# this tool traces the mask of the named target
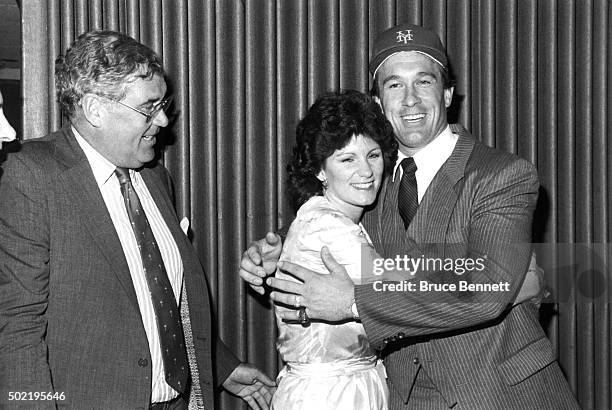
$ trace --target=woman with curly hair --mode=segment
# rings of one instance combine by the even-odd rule
[[[285,240],[280,260],[296,263],[323,274],[328,273],[320,258],[320,249],[326,245],[340,264],[345,266],[353,281],[359,283],[366,280],[361,273],[361,262],[377,257],[370,239],[360,223],[364,209],[375,202],[384,174],[390,172],[396,159],[397,147],[392,127],[385,118],[379,106],[369,97],[357,91],[345,91],[323,95],[318,98],[297,126],[297,137],[292,159],[288,167],[290,191],[299,209]],[[384,368],[369,345],[363,326],[355,321],[338,323],[318,322],[287,323],[281,320],[279,313],[288,307],[276,306],[279,335],[277,346],[285,365],[278,377],[279,386],[272,403],[274,409],[292,410],[301,409],[334,410],[387,409],[387,390]],[[277,277],[288,278],[286,274],[278,270]]]

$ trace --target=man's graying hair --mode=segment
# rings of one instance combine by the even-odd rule
[[[120,100],[125,97],[126,87],[138,78],[149,79],[156,75],[164,76],[161,59],[153,50],[124,34],[112,31],[92,31],[80,35],[66,52],[56,60],[55,69],[55,76],[58,101],[63,111],[69,118],[73,117],[84,95],[90,93],[116,100]]]

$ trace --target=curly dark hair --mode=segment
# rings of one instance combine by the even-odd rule
[[[65,54],[58,57],[55,66],[55,76],[58,101],[65,114],[71,119],[74,115],[77,107],[85,94],[90,93],[116,100],[124,98],[128,84],[140,78],[149,79],[155,75],[165,76],[160,57],[152,50],[131,37],[119,32],[98,30],[85,33],[79,36],[72,44]]]
[[[316,176],[321,171],[324,161],[336,151],[346,146],[355,135],[361,135],[369,137],[379,145],[383,154],[385,174],[390,174],[397,158],[397,145],[392,126],[386,119],[380,107],[369,95],[353,90],[346,90],[321,95],[309,109],[304,118],[299,122],[296,132],[296,143],[291,160],[287,167],[288,175],[288,190],[296,208],[300,206],[314,195],[322,195],[323,191],[322,184]]]

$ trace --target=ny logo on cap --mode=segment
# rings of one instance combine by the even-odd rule
[[[404,42],[406,45],[408,41],[412,41],[413,39],[412,30],[403,30],[397,32],[397,42]]]

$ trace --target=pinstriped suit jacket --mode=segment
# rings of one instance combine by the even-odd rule
[[[0,407],[7,408],[7,391],[46,392],[63,392],[66,400],[36,402],[36,407],[101,408],[148,408],[151,394],[151,372],[149,348],[129,270],[119,240],[88,162],[70,130],[65,128],[45,138],[24,143],[20,153],[8,155],[0,185]],[[189,304],[189,315],[201,390],[206,408],[214,408],[213,382],[222,382],[239,363],[223,343],[212,337],[211,315],[207,284],[203,270],[191,244],[180,228],[173,204],[170,180],[167,170],[159,165],[140,171],[178,247],[184,264],[184,282]],[[214,373],[212,361],[213,351],[217,359]]]
[[[391,388],[391,408],[403,408],[410,400],[411,388],[420,367],[427,374],[449,408],[474,409],[536,408],[541,409],[578,408],[555,359],[551,345],[538,321],[536,305],[527,302],[511,308],[512,302],[523,281],[530,257],[531,223],[539,185],[536,171],[530,163],[515,156],[489,148],[473,139],[462,127],[453,125],[451,130],[460,137],[452,154],[433,179],[408,230],[404,231],[398,216],[394,184],[387,179],[375,207],[364,215],[364,224],[381,256],[394,259],[397,254],[413,257],[464,258],[482,258],[485,269],[479,272],[475,267],[462,275],[437,271],[418,272],[413,279],[458,285],[460,280],[476,283],[509,283],[508,292],[379,292],[371,285],[357,285],[355,292],[358,309],[371,344],[383,351]],[[418,403],[415,408],[429,408],[426,403]]]

